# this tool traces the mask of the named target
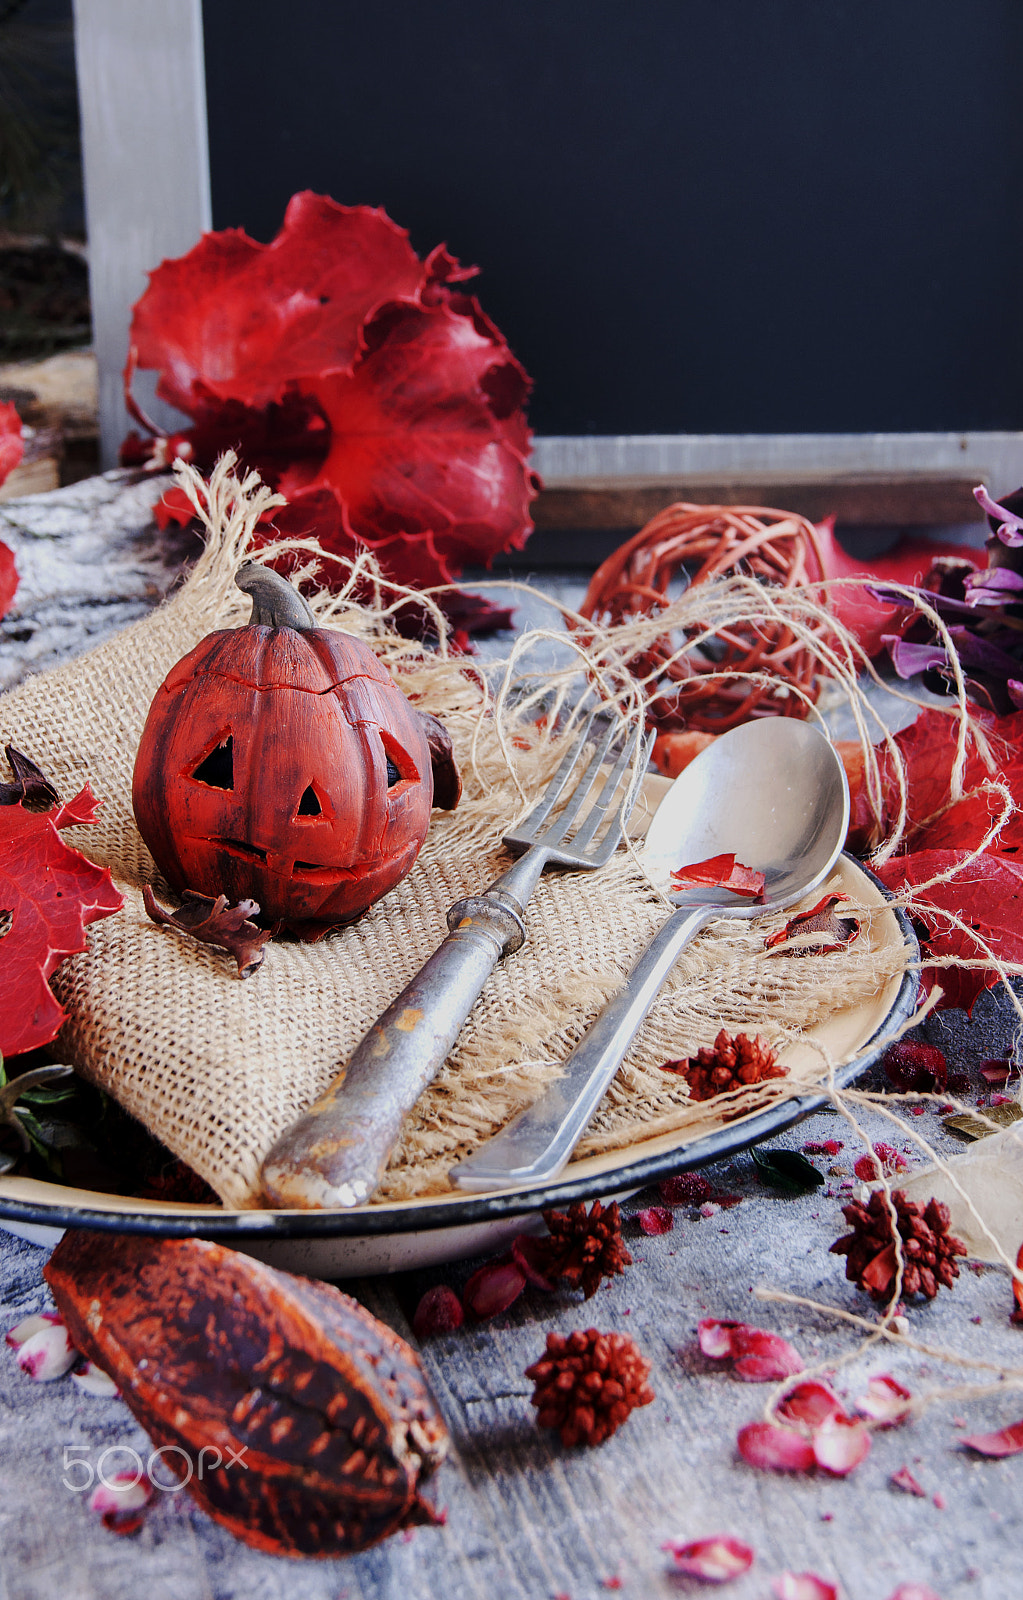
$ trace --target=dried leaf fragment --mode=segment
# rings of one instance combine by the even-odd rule
[[[704,887],[725,889],[749,899],[759,899],[763,897],[766,879],[763,872],[738,862],[734,854],[722,854],[701,862],[689,864],[671,872],[671,885],[674,892],[683,892],[690,889]]]
[[[0,806],[25,804],[31,808],[46,809],[59,803],[59,794],[55,787],[36,764],[9,743],[5,747],[5,754],[14,778],[14,783],[0,783]]]
[[[849,895],[833,893],[826,896],[811,909],[794,915],[781,930],[765,940],[765,949],[771,949],[797,939],[801,941],[784,950],[785,955],[800,957],[836,952],[846,947],[857,938],[860,930],[859,921],[854,917],[842,917],[836,914],[835,908],[840,902],[848,901]]]
[[[250,977],[263,963],[265,945],[272,936],[271,932],[259,929],[251,919],[260,909],[256,901],[247,898],[231,906],[223,893],[215,898],[188,891],[184,891],[181,907],[172,914],[160,905],[148,884],[143,889],[144,904],[150,919],[158,925],[170,927],[200,942],[223,949],[236,959],[239,977]]]

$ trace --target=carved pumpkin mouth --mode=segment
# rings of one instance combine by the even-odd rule
[[[311,883],[328,885],[365,876],[384,864],[383,857],[360,861],[357,868],[297,859],[290,863],[290,875]],[[276,871],[278,876],[284,876],[269,858],[268,851],[244,841],[233,838],[221,838],[213,836],[202,836],[199,841],[225,853],[248,862],[266,867],[272,873]]]

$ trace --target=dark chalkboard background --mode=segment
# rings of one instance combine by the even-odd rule
[[[207,0],[204,9],[214,222],[271,239],[292,191],[309,187],[345,203],[382,204],[423,253],[441,240],[481,269],[480,298],[536,381],[530,421],[543,434],[1011,429],[1023,428],[1023,4],[1012,0],[420,0]]]

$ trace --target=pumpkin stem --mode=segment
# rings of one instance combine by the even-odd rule
[[[240,567],[235,577],[236,585],[252,598],[252,610],[248,624],[307,631],[317,627],[315,616],[306,601],[280,574],[260,564],[249,561]]]

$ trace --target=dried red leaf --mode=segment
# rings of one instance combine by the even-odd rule
[[[26,803],[30,809],[46,810],[59,803],[59,796],[55,787],[36,764],[17,750],[12,744],[5,745],[5,754],[14,777],[14,783],[0,783],[0,806]]]
[[[19,579],[15,563],[14,554],[6,544],[0,541],[0,620],[10,608],[17,590]]]
[[[812,1443],[814,1458],[818,1466],[836,1476],[846,1476],[868,1455],[870,1448],[870,1435],[864,1424],[837,1413],[827,1418],[813,1430]]]
[[[723,1534],[686,1543],[668,1541],[661,1546],[672,1555],[676,1574],[716,1584],[727,1582],[749,1570],[754,1560],[754,1552],[747,1544],[729,1535]]]
[[[422,1339],[457,1330],[464,1322],[464,1312],[461,1301],[450,1286],[442,1284],[429,1289],[420,1299],[412,1320],[412,1328],[417,1338]]]
[[[0,402],[0,485],[22,461],[24,450],[21,420],[14,404],[9,402]],[[3,613],[2,594],[0,594],[0,617]]]
[[[525,1287],[526,1279],[510,1254],[500,1259],[486,1264],[470,1277],[463,1290],[463,1304],[478,1319],[485,1320],[506,1310],[519,1296]]]
[[[856,1409],[882,1427],[893,1426],[905,1421],[911,1412],[912,1393],[891,1376],[885,1374],[871,1377],[868,1382],[866,1392],[856,1400]]]
[[[772,1582],[772,1591],[777,1600],[838,1600],[838,1588],[812,1572],[794,1573],[786,1571],[778,1575]]]
[[[901,1093],[917,1092],[921,1093],[942,1092],[947,1088],[948,1070],[946,1057],[938,1047],[922,1041],[903,1039],[890,1046],[882,1058],[881,1065],[892,1086]]]
[[[182,897],[182,905],[173,914],[159,905],[150,886],[145,884],[143,891],[145,908],[151,920],[161,926],[169,927],[199,942],[225,950],[235,958],[239,977],[248,977],[262,965],[265,953],[263,947],[272,936],[271,932],[259,929],[251,919],[259,913],[259,904],[253,900],[242,900],[231,906],[223,893],[215,898],[185,890]]]
[[[765,941],[765,949],[770,949],[802,936],[803,942],[784,952],[791,956],[819,955],[841,950],[856,939],[859,933],[859,921],[854,917],[839,917],[834,909],[839,903],[850,899],[847,895],[833,892],[820,900],[812,909],[795,914],[784,927]]]
[[[11,915],[7,934],[0,939],[0,1055],[14,1055],[46,1043],[56,1035],[66,1016],[46,982],[65,956],[85,949],[85,925],[115,912],[124,904],[107,871],[61,841],[58,829],[94,821],[97,803],[88,784],[71,802],[48,813],[26,810],[21,803],[0,807],[0,911]]]
[[[795,1429],[766,1422],[754,1422],[741,1428],[737,1436],[737,1445],[741,1456],[752,1466],[781,1471],[807,1471],[815,1465],[815,1455],[811,1441]]]
[[[414,586],[448,583],[467,561],[486,565],[499,550],[521,546],[530,531],[529,504],[539,485],[527,464],[530,438],[523,410],[530,383],[500,334],[460,284],[476,270],[462,268],[442,247],[421,263],[398,228],[380,211],[342,206],[307,191],[291,199],[280,234],[265,247],[236,230],[207,235],[186,257],[159,266],[135,309],[131,338],[139,366],[160,370],[158,392],[194,420],[185,438],[196,464],[207,469],[229,445],[291,501],[272,521],[280,535],[315,534],[327,549],[347,555],[368,546],[393,579]]]
[[[907,1466],[903,1465],[900,1469],[890,1475],[889,1482],[893,1487],[919,1498],[927,1498],[927,1492],[913,1475]]]
[[[670,1208],[662,1206],[655,1206],[640,1210],[637,1214],[637,1221],[642,1232],[647,1235],[654,1236],[665,1234],[673,1229],[674,1223],[674,1216]]]
[[[701,862],[688,864],[671,872],[672,889],[679,893],[694,887],[719,887],[751,899],[762,898],[765,886],[765,873],[739,863],[733,854],[722,854]]]
[[[981,1435],[965,1436],[958,1441],[961,1446],[988,1457],[1002,1457],[1016,1454],[1023,1451],[1023,1420],[1001,1430]]]
[[[985,945],[998,959],[1010,964],[1023,964],[1023,863],[1009,857],[985,853],[957,872],[948,882],[934,884],[914,906],[914,917],[926,927],[925,962],[929,953],[956,961],[989,959]],[[962,850],[923,850],[909,856],[894,857],[876,869],[878,877],[896,894],[927,882],[935,876],[961,866],[968,858]],[[943,992],[940,1005],[971,1011],[979,995],[1000,980],[993,969],[925,965],[921,978],[925,988],[940,987]],[[966,924],[964,929],[952,923],[952,916]]]
[[[779,1421],[808,1427],[812,1431],[834,1417],[847,1417],[842,1403],[828,1386],[817,1380],[807,1380],[786,1391],[776,1409]]]

